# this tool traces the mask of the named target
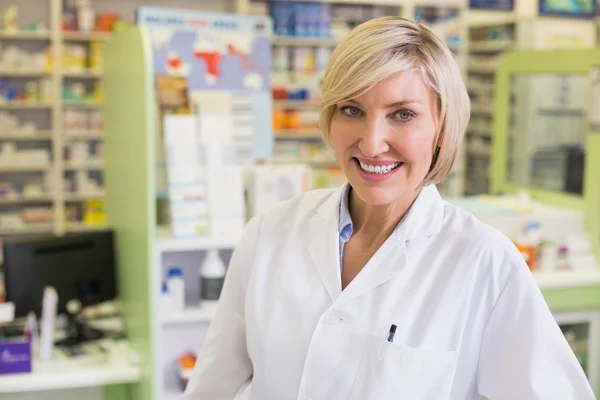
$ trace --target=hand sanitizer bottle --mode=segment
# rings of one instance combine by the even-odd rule
[[[201,300],[202,307],[214,307],[217,303],[220,296],[223,285],[226,272],[226,268],[219,254],[218,250],[212,250],[208,251],[200,270]]]

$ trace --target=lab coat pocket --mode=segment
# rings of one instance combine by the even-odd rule
[[[390,343],[380,338],[369,336],[361,363],[352,392],[350,400],[366,400],[370,399],[385,400],[390,399],[423,400],[428,399],[443,400],[449,398],[456,362],[456,352],[450,352],[423,350],[397,344]]]

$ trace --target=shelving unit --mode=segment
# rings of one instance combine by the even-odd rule
[[[0,39],[21,40],[31,40],[46,41],[50,40],[51,35],[49,31],[44,32],[30,31],[21,30],[21,31],[12,32],[8,32],[4,31],[0,32]]]
[[[198,323],[209,323],[214,316],[216,309],[208,309],[200,307],[190,307],[181,312],[170,313],[162,316],[161,319],[161,323],[167,325],[175,324]]]
[[[492,139],[491,135],[494,100],[493,86],[498,62],[503,54],[514,50],[533,49],[560,49],[593,47],[596,42],[596,25],[594,21],[577,18],[555,18],[546,16],[540,17],[536,2],[523,2],[515,4],[515,11],[469,10],[467,16],[469,40],[468,45],[468,70],[467,86],[472,102],[472,119],[467,131],[465,145],[467,155],[466,184],[465,194],[469,195],[485,193],[489,193],[491,160],[486,151],[481,150],[485,147],[490,148]]]
[[[489,193],[489,179],[492,119],[493,115],[493,85],[496,66],[502,53],[515,47],[516,19],[513,12],[481,12],[477,14],[480,18],[475,21],[469,21],[469,33],[468,50],[469,54],[466,85],[472,101],[472,118],[466,133],[465,145],[466,155],[465,194],[469,195]]]
[[[5,41],[12,46],[28,50],[32,48],[47,49],[48,54],[52,59],[52,69],[46,70],[39,68],[28,70],[0,69],[0,79],[20,85],[28,81],[46,79],[49,83],[51,98],[35,101],[6,102],[0,103],[0,111],[13,115],[22,123],[29,121],[37,125],[37,132],[19,135],[15,132],[1,132],[0,137],[0,144],[13,143],[19,148],[25,145],[50,152],[52,164],[48,166],[0,166],[1,182],[12,182],[20,184],[27,181],[17,180],[23,172],[36,173],[37,181],[42,182],[47,193],[45,201],[52,210],[53,218],[50,231],[58,234],[73,230],[73,225],[78,230],[86,230],[86,225],[81,222],[67,222],[64,216],[73,214],[70,209],[77,206],[79,215],[83,215],[84,202],[95,199],[102,200],[101,195],[81,196],[78,192],[70,193],[64,183],[65,178],[81,171],[101,186],[103,163],[98,163],[70,166],[62,159],[66,149],[78,142],[88,147],[88,151],[102,145],[103,133],[101,129],[86,131],[66,129],[67,112],[75,109],[90,113],[94,110],[101,112],[103,106],[100,101],[83,101],[63,100],[63,90],[72,83],[81,83],[88,91],[94,83],[102,81],[103,73],[98,69],[82,69],[74,70],[64,63],[64,54],[68,46],[75,44],[88,47],[107,40],[111,37],[111,33],[97,32],[67,32],[62,30],[62,20],[63,0],[45,0],[48,12],[46,21],[37,21],[49,26],[49,30],[40,32],[23,30],[14,32],[0,31],[0,44],[4,45]],[[15,199],[0,199],[0,205],[23,208],[27,205],[37,203],[29,199],[21,199],[18,195]],[[0,236],[9,235],[14,232],[10,229],[3,229],[0,223]],[[38,229],[26,230],[26,232],[37,233]],[[23,231],[13,231],[20,235]],[[91,230],[97,226],[90,226]]]

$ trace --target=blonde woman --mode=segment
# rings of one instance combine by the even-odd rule
[[[328,65],[322,88],[321,128],[348,181],[341,189],[311,191],[251,220],[232,260],[217,314],[211,325],[184,398],[191,400],[282,400],[295,399],[334,400],[338,399],[475,400],[485,396],[492,400],[585,400],[594,398],[584,374],[552,316],[520,254],[506,237],[462,210],[441,200],[435,185],[447,178],[460,146],[469,119],[470,104],[461,75],[451,52],[428,28],[396,17],[373,20],[357,27],[335,51]]]

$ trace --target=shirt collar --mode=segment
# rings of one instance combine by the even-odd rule
[[[443,219],[443,215],[444,203],[435,185],[431,184],[423,187],[417,198],[397,228],[403,225],[403,236],[408,240],[422,236],[432,235],[440,232]],[[339,232],[344,240],[348,240],[352,232],[353,225],[348,206],[351,187],[348,181],[341,189],[341,195],[338,199],[339,203]]]
[[[353,225],[349,210],[349,198],[351,187],[349,183],[346,183],[342,191],[339,210],[339,232],[344,240],[348,240],[352,232]]]

